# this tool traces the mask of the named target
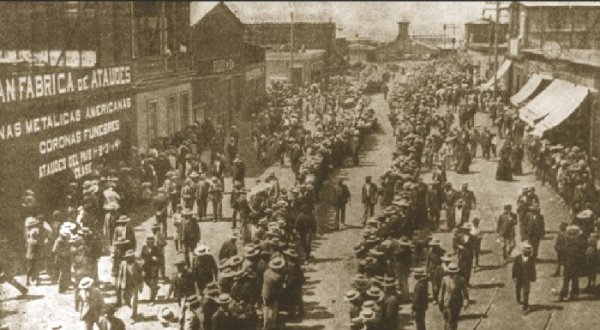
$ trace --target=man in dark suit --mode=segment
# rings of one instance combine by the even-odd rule
[[[135,254],[134,250],[128,250],[125,255],[123,260],[120,265],[115,282],[117,301],[116,303],[119,307],[123,302],[131,308],[131,318],[135,320],[137,316],[138,298],[139,291],[141,291],[143,284],[143,275],[141,266],[135,261]]]
[[[462,190],[458,193],[458,198],[463,200],[464,204],[460,221],[459,226],[466,222],[469,222],[470,214],[471,210],[476,210],[476,198],[473,192],[468,189],[468,184],[464,183],[462,186]]]
[[[371,176],[366,176],[365,183],[362,188],[362,195],[361,199],[364,206],[364,210],[363,221],[362,225],[365,226],[367,218],[374,216],[374,208],[377,201],[378,196],[377,185],[371,182]]]
[[[225,163],[221,157],[215,157],[214,161],[212,163],[212,167],[211,172],[213,176],[217,177],[220,182],[224,185],[225,165]]]
[[[426,316],[426,312],[428,307],[428,282],[427,277],[425,273],[422,269],[416,269],[413,274],[416,281],[413,292],[413,297],[412,310],[415,318],[415,322],[416,330],[425,330],[426,328],[425,320]]]
[[[535,258],[532,256],[533,248],[528,242],[524,242],[522,246],[522,254],[514,258],[512,270],[512,278],[515,283],[517,303],[522,303],[523,309],[523,313],[526,314],[529,312],[529,303],[530,283],[536,281],[536,277]]]
[[[469,297],[465,280],[461,276],[457,275],[459,270],[457,265],[451,262],[446,271],[448,275],[443,279],[440,291],[439,306],[443,314],[445,324],[444,329],[455,330],[458,328],[458,322],[461,310],[468,307],[469,301]]]
[[[343,179],[340,179],[335,187],[334,186],[333,202],[336,212],[336,219],[338,230],[340,224],[345,224],[345,214],[346,204],[350,201],[351,195],[347,186],[343,183]]]
[[[183,211],[184,219],[181,226],[181,240],[183,244],[183,249],[185,260],[186,266],[191,267],[190,259],[190,255],[194,250],[201,237],[200,230],[196,221],[192,218],[193,214],[193,210],[187,209]]]
[[[504,204],[504,212],[498,217],[496,230],[502,242],[503,258],[503,262],[507,263],[511,253],[515,245],[515,227],[517,224],[517,216],[512,210],[512,204]]]

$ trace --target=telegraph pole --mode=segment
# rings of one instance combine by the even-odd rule
[[[290,83],[293,87],[293,77],[294,57],[294,26],[293,11],[289,14],[291,14],[290,36],[290,48],[291,46],[290,53]]]
[[[497,81],[498,59],[498,30],[500,11],[499,1],[496,1],[496,14],[494,26],[494,68],[493,75],[494,73],[493,88],[493,98],[496,99],[497,91]]]

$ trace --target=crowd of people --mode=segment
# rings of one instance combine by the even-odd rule
[[[465,183],[460,191],[454,190],[446,178],[446,165],[443,158],[434,160],[430,157],[439,152],[434,148],[429,152],[425,150],[436,142],[439,147],[454,135],[459,141],[454,147],[459,150],[467,141],[464,136],[465,130],[453,130],[454,116],[446,116],[436,110],[441,104],[456,101],[456,107],[461,108],[469,99],[469,92],[459,96],[459,92],[452,92],[448,95],[436,92],[442,87],[454,91],[453,86],[461,86],[469,81],[468,72],[460,63],[443,60],[403,67],[407,80],[399,86],[394,86],[390,92],[390,118],[396,137],[396,145],[391,168],[382,175],[379,196],[383,212],[375,217],[371,211],[372,199],[362,198],[365,205],[365,219],[362,240],[354,249],[358,260],[358,274],[354,278],[352,290],[348,291],[344,299],[350,303],[350,320],[352,329],[396,329],[399,321],[399,305],[411,302],[417,329],[425,329],[425,316],[429,302],[429,282],[432,283],[433,302],[439,306],[448,328],[456,329],[460,311],[469,305],[468,287],[471,272],[476,262],[481,237],[477,219],[470,219],[470,211],[476,207],[475,196]],[[446,209],[447,229],[455,231],[451,253],[442,248],[439,238],[433,236],[433,232],[440,230],[440,212]],[[425,184],[420,176],[422,165],[433,167],[431,183]],[[411,269],[416,282],[411,299],[408,283]],[[364,197],[370,189],[371,183],[368,177],[362,191]],[[468,165],[461,164],[456,170],[460,173],[463,167]],[[464,162],[465,158],[459,157],[459,163]]]
[[[125,166],[118,171],[100,166],[96,174],[81,184],[71,183],[66,208],[53,213],[49,222],[39,215],[34,191],[25,191],[22,207],[25,231],[27,269],[26,286],[40,284],[40,272],[48,273],[50,282],[58,284],[58,294],[65,294],[73,289],[74,305],[87,329],[120,329],[122,322],[113,313],[123,306],[129,307],[131,322],[139,320],[139,295],[148,287],[148,304],[153,305],[161,299],[158,295],[159,287],[169,285],[167,299],[175,299],[180,312],[168,307],[160,308],[158,319],[166,328],[178,323],[181,329],[253,329],[261,322],[266,329],[280,328],[286,319],[300,319],[305,315],[302,301],[304,276],[301,264],[310,261],[312,241],[316,234],[315,204],[322,183],[329,172],[350,157],[356,164],[363,136],[375,130],[376,122],[368,102],[352,79],[360,79],[355,75],[348,77],[335,77],[328,86],[317,84],[296,90],[284,85],[274,85],[267,107],[282,120],[270,132],[285,144],[276,148],[277,160],[293,169],[296,181],[293,187],[280,187],[276,175],[271,172],[251,190],[246,188],[244,162],[237,153],[239,137],[233,125],[226,144],[219,125],[210,141],[221,140],[225,149],[211,147],[211,165],[206,165],[201,157],[205,142],[206,123],[189,127],[191,136],[183,140],[178,151],[170,147],[161,152],[154,148],[140,159],[136,153],[132,162],[139,160],[140,174]],[[232,211],[232,230],[231,237],[224,242],[216,259],[202,238],[199,221],[223,221],[222,203],[227,193]],[[139,243],[131,223],[144,200],[152,211],[151,230]],[[98,273],[99,258],[107,254],[111,255],[113,283],[101,282]],[[175,260],[165,259],[165,250],[171,247],[167,240],[170,235],[174,237]],[[116,302],[106,303],[104,293],[112,288],[116,291]],[[224,192],[225,175],[231,172],[232,192]],[[138,191],[131,191],[131,178],[142,182]],[[165,274],[169,262],[177,270],[172,274]],[[343,103],[348,96],[355,100],[354,104]],[[270,116],[259,116],[258,125]],[[258,144],[265,138],[260,135],[255,140]]]

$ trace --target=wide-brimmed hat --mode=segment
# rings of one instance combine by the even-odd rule
[[[285,261],[283,258],[277,257],[271,260],[268,265],[269,267],[270,268],[274,270],[280,270],[284,268],[285,266]]]
[[[231,296],[227,293],[223,293],[219,295],[215,300],[219,305],[226,305],[232,302],[232,300]]]
[[[348,302],[352,302],[355,301],[361,297],[361,295],[358,291],[354,290],[350,290],[345,294],[344,299],[344,300]]]
[[[208,246],[201,244],[198,244],[194,250],[194,254],[199,256],[200,255],[208,254],[210,252],[210,248]]]
[[[452,257],[449,253],[447,253],[440,258],[442,262],[452,262],[453,258]]]
[[[398,285],[398,281],[394,278],[392,277],[384,276],[382,280],[380,282],[383,287],[394,287]]]
[[[533,251],[533,248],[531,244],[526,241],[525,240],[522,244],[522,251]]]
[[[191,308],[195,308],[193,307],[198,306],[202,303],[201,302],[198,298],[197,295],[191,295],[185,298],[185,304]]]
[[[592,217],[593,213],[591,210],[584,210],[580,212],[576,215],[577,220],[578,219],[588,219]]]
[[[130,221],[131,220],[128,216],[124,215],[120,215],[122,216],[119,216],[119,218],[117,218],[116,222],[119,223],[126,223]]]
[[[371,309],[362,309],[360,313],[361,320],[362,319],[366,321],[372,320],[376,318],[374,311]]]
[[[33,217],[27,217],[25,220],[25,227],[30,227],[35,226],[39,224],[39,220],[37,218]]]
[[[446,270],[447,273],[458,273],[459,269],[457,264],[453,262],[449,264]]]
[[[282,253],[286,256],[290,257],[294,259],[298,259],[299,257],[298,253],[294,250],[290,248],[287,249],[282,251]]]
[[[160,323],[168,323],[173,322],[176,320],[175,313],[169,306],[165,306],[161,308],[160,309],[157,315],[157,318]]]
[[[65,228],[65,229],[70,231],[74,230],[77,226],[75,223],[71,222],[65,222],[61,225],[61,229]]]
[[[94,282],[94,280],[90,277],[85,277],[81,279],[78,286],[79,289],[86,289],[92,286]]]
[[[378,248],[372,248],[374,249],[370,249],[369,252],[370,255],[376,257],[380,257],[384,255],[384,252],[377,249]]]
[[[398,242],[400,246],[406,247],[410,247],[412,243],[410,243],[412,242],[405,237],[402,237]]]
[[[195,179],[200,177],[199,173],[198,173],[195,171],[194,171],[188,175],[189,178],[194,179]]]
[[[208,296],[214,296],[219,294],[219,286],[217,282],[211,282],[207,284],[204,291],[204,294]]]
[[[382,299],[384,295],[384,293],[379,287],[375,286],[371,286],[366,292],[366,294],[370,297],[376,298],[377,300],[378,301]]]
[[[467,231],[471,230],[472,226],[471,223],[467,222],[465,222],[460,228],[463,230],[467,230]]]
[[[243,274],[243,270],[234,270],[230,268],[226,268],[221,271],[221,278],[232,278],[241,276]]]
[[[242,264],[244,260],[244,258],[243,257],[239,255],[235,255],[230,258],[229,261],[232,266],[237,266]]]
[[[69,236],[71,235],[71,231],[64,227],[61,227],[59,230],[59,235],[62,236]]]
[[[424,269],[414,269],[413,272],[413,276],[416,278],[421,278],[426,276],[426,273]]]

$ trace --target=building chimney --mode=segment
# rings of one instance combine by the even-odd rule
[[[405,41],[409,39],[409,24],[411,23],[405,20],[402,20],[397,22],[398,28],[398,32],[396,40],[399,41]]]

